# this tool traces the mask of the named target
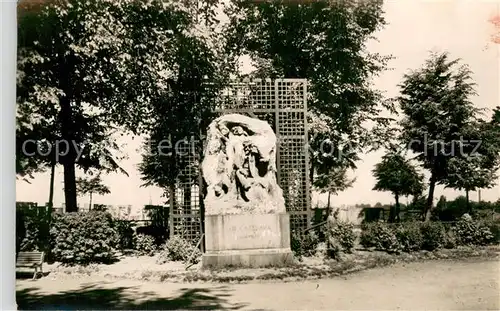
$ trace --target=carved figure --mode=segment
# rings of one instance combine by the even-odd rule
[[[276,177],[276,136],[267,122],[237,114],[229,114],[215,119],[208,128],[208,140],[202,165],[203,176],[207,184],[207,194],[205,198],[205,208],[206,214],[274,213],[285,212],[284,201],[282,191],[277,184]]]

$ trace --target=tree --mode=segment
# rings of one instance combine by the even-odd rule
[[[44,140],[47,138],[53,136],[50,126],[45,124],[41,125],[32,125],[19,119],[24,116],[28,116],[28,112],[18,112],[18,121],[16,125],[16,179],[21,179],[28,183],[34,178],[33,174],[42,172],[47,169],[51,162],[51,155],[47,143],[55,140],[54,137]],[[34,142],[31,144],[25,143],[27,142]]]
[[[326,174],[316,176],[313,186],[318,189],[322,193],[328,193],[327,208],[327,215],[330,215],[330,211],[331,203],[330,199],[332,194],[336,195],[337,193],[345,190],[349,188],[353,185],[356,180],[355,178],[351,179],[347,178],[347,168],[340,168],[331,170]]]
[[[65,152],[55,161],[64,167],[65,200],[67,212],[77,211],[76,174],[76,165],[85,170],[92,168],[109,171],[121,170],[113,153],[118,147],[111,137],[110,131],[123,128],[137,132],[144,128],[144,120],[148,120],[148,99],[136,91],[140,88],[140,78],[145,67],[152,66],[150,62],[137,63],[133,57],[134,53],[148,48],[154,54],[154,48],[136,45],[138,29],[144,35],[144,26],[134,20],[135,14],[145,7],[140,2],[124,0],[113,1],[103,0],[68,0],[64,1],[39,1],[34,4],[27,1],[19,3],[18,43],[18,78],[17,89],[18,123],[22,123],[17,137],[22,140],[27,136],[35,137],[37,141],[63,141],[67,143]],[[28,159],[18,152],[19,160],[18,171],[20,175],[44,168],[49,161],[54,166],[55,153],[49,153],[49,160],[32,158]],[[157,84],[164,87],[166,79],[161,67],[155,70]],[[173,8],[175,3],[164,3],[165,8]],[[39,127],[43,130],[32,130]]]
[[[500,169],[500,129],[498,121],[499,111],[497,107],[490,122],[479,120],[467,125],[465,133],[467,135],[464,144],[472,144],[475,150],[470,154],[461,154],[449,160],[448,167],[448,173],[444,182],[446,187],[461,190],[465,190],[465,197],[470,214],[472,211],[472,206],[469,201],[469,192],[485,188],[490,188],[494,186],[498,177],[497,170]]]
[[[93,209],[92,208],[92,198],[93,194],[103,195],[111,193],[108,187],[102,183],[101,175],[99,174],[92,177],[84,178],[77,178],[76,181],[77,188],[77,192],[82,195],[89,195],[89,210]]]
[[[443,195],[441,195],[436,205],[436,211],[438,211],[438,213],[442,213],[442,211],[446,210],[448,207],[448,202],[445,196]],[[441,217],[439,217],[440,219],[441,221]]]
[[[212,89],[219,86],[217,79],[211,79],[212,83],[202,84],[207,76],[214,77],[220,67],[225,68],[224,62],[214,65],[214,59],[218,59],[220,51],[220,40],[207,40],[206,35],[214,37],[214,9],[218,1],[210,0],[199,4],[156,0],[146,2],[123,0],[112,1],[104,0],[71,0],[47,4],[42,11],[32,15],[39,21],[45,22],[47,30],[43,32],[48,39],[42,46],[47,45],[49,52],[55,49],[59,52],[54,55],[44,51],[34,50],[44,58],[44,64],[52,62],[55,74],[38,69],[51,78],[50,85],[56,94],[50,98],[55,98],[65,110],[60,108],[61,138],[67,141],[78,133],[97,132],[95,123],[83,128],[71,121],[73,116],[93,113],[95,122],[103,125],[101,133],[113,126],[130,131],[134,134],[145,134],[158,142],[168,139],[174,144],[178,141],[193,134],[193,130],[205,126],[198,121],[208,120],[205,114],[212,110],[208,99],[216,96]],[[174,152],[171,156],[165,153],[160,156],[146,155],[151,160],[140,167],[147,184],[169,185],[181,169],[192,164],[180,159]],[[70,154],[64,157],[66,194],[67,208],[73,210],[76,206],[76,192],[72,190],[74,163],[81,166]],[[25,83],[32,88],[27,93],[31,94],[35,83]],[[99,143],[98,139],[92,137],[91,142]],[[36,42],[40,41],[37,37],[30,40]],[[67,202],[74,197],[74,204]],[[92,165],[100,164],[93,160]],[[25,23],[29,26],[36,23]]]
[[[187,4],[186,11],[168,11],[160,7],[154,13],[144,12],[137,18],[146,20],[148,27],[154,29],[157,34],[169,33],[171,44],[165,45],[162,37],[149,36],[145,38],[144,46],[163,46],[163,50],[152,56],[165,63],[163,68],[169,73],[168,88],[164,90],[158,88],[154,77],[142,79],[152,94],[147,96],[151,99],[151,109],[155,122],[148,129],[147,152],[143,153],[142,161],[139,166],[144,186],[154,185],[163,188],[165,197],[175,200],[174,194],[176,182],[180,181],[185,211],[189,215],[192,202],[192,187],[197,185],[199,190],[203,190],[198,178],[199,162],[202,156],[202,143],[205,130],[213,117],[214,107],[231,65],[223,51],[224,36],[216,29],[217,22],[214,18],[217,1],[207,1],[201,6]],[[144,50],[147,61],[152,58]],[[143,34],[138,32],[138,36],[144,38]],[[177,202],[172,203],[177,207]]]
[[[145,143],[146,149],[139,167],[145,186],[155,185],[165,189],[165,197],[172,196],[173,186],[178,177],[182,180],[185,208],[191,206],[191,187],[198,183],[197,167],[202,151],[201,144],[203,133],[212,117],[218,90],[222,87],[226,69],[225,58],[218,43],[223,42],[223,37],[214,30],[215,21],[212,16],[216,2],[210,1],[201,7],[188,6],[188,11],[165,10],[160,2],[156,2],[160,6],[151,11],[141,12],[137,18],[154,31],[156,35],[144,36],[140,30],[136,35],[144,40],[141,44],[145,46],[160,46],[161,49],[151,56],[147,50],[137,56],[153,63],[161,62],[164,71],[169,72],[168,88],[163,89],[158,87],[155,72],[144,71],[141,82],[149,92],[146,96],[150,99],[150,105],[154,122],[147,130],[148,141]],[[203,24],[209,35],[203,35],[197,30]],[[164,44],[163,34],[169,34],[169,44]],[[198,19],[200,15],[205,17],[203,23]]]
[[[475,120],[477,111],[470,99],[475,93],[474,84],[471,77],[471,72],[467,66],[459,64],[460,60],[449,60],[448,53],[432,53],[422,68],[412,71],[404,76],[403,82],[400,84],[401,94],[397,99],[403,114],[403,118],[400,124],[402,128],[400,140],[410,150],[417,154],[417,158],[426,170],[430,171],[429,189],[424,214],[426,221],[430,220],[435,186],[443,183],[448,175],[448,164],[451,159],[460,155],[455,148],[463,146],[463,153],[468,154],[473,150],[471,144],[465,145],[460,143],[466,135],[467,126]]]
[[[448,175],[445,181],[446,187],[465,191],[465,196],[469,212],[472,212],[471,206],[469,200],[469,193],[478,189],[489,188],[495,185],[495,181],[497,177],[494,170],[491,169],[484,166],[484,161],[479,157],[470,156],[472,157],[450,159],[448,166]]]
[[[368,144],[382,144],[388,137],[383,129],[387,129],[390,119],[378,116],[383,107],[392,111],[391,102],[384,101],[379,91],[373,89],[370,79],[385,69],[389,57],[366,51],[366,42],[373,37],[373,33],[385,25],[382,8],[382,1],[317,1],[305,3],[282,1],[269,1],[255,2],[240,0],[232,0],[225,10],[230,21],[226,31],[228,39],[227,50],[229,55],[239,56],[246,54],[250,56],[257,67],[255,77],[286,78],[307,78],[309,82],[308,89],[308,97],[311,161],[310,180],[314,183],[314,175],[328,174],[328,170],[347,166],[354,168],[360,151]],[[376,125],[370,132],[364,126],[370,121]],[[330,148],[325,152],[320,151],[321,147]]]
[[[373,190],[382,191],[389,191],[395,196],[395,206],[391,207],[389,218],[390,223],[396,220],[399,220],[399,214],[400,206],[399,197],[407,195],[414,195],[418,189],[422,188],[423,175],[419,174],[414,166],[400,154],[392,152],[389,152],[382,157],[382,161],[380,163],[376,164],[373,173],[377,181]]]

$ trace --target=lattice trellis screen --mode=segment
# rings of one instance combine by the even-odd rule
[[[170,197],[170,229],[171,235],[178,235],[188,240],[195,241],[201,236],[202,230],[200,201],[201,197],[199,188],[200,182],[200,162],[199,149],[202,145],[191,140],[180,144],[176,148],[178,155],[178,161],[183,161],[185,164],[177,177],[176,183],[173,190],[174,195]]]
[[[276,133],[278,141],[277,163],[278,171],[278,182],[283,190],[287,210],[290,214],[291,230],[300,230],[308,227],[311,219],[309,173],[308,135],[306,114],[307,110],[307,79],[280,79],[278,80],[256,80],[232,83],[222,92],[220,100],[215,112],[218,114],[237,113],[248,115],[268,122]],[[179,176],[176,187],[176,196],[172,199],[171,220],[171,233],[193,240],[200,236],[202,225],[200,203],[202,199],[198,189],[199,181],[199,153],[194,152],[191,146],[190,155],[194,158],[188,159],[193,165],[185,169]]]
[[[280,79],[278,80],[254,80],[250,82],[232,83],[223,95],[224,99],[217,109],[218,113],[237,113],[246,114],[269,122],[277,136],[279,145],[277,155],[278,181],[284,193],[287,210],[291,216],[291,229],[306,229],[310,223],[311,213],[310,207],[309,164],[307,125],[306,113],[307,109],[307,79]]]

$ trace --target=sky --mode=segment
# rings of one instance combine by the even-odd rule
[[[398,85],[402,80],[403,75],[411,69],[419,69],[428,57],[430,51],[449,51],[451,58],[460,58],[472,69],[478,95],[472,100],[478,107],[491,109],[500,104],[500,44],[491,43],[491,37],[496,30],[489,20],[495,16],[500,16],[500,1],[467,1],[463,0],[451,1],[394,1],[386,1],[384,6],[385,16],[388,25],[376,34],[377,40],[368,43],[368,51],[395,56],[389,63],[390,69],[374,79],[374,86],[384,92],[388,98],[398,95]],[[129,173],[129,177],[118,174],[103,175],[103,182],[110,187],[111,194],[103,196],[94,195],[93,204],[132,205],[135,210],[141,209],[145,204],[163,204],[162,189],[155,187],[144,188],[137,167],[142,158],[139,151],[141,139],[127,136],[120,139],[129,158],[121,162],[122,167]],[[351,177],[355,177],[356,181],[353,187],[331,198],[334,206],[347,206],[364,203],[393,203],[394,200],[390,193],[371,190],[375,184],[372,172],[374,165],[380,161],[383,151],[363,155]],[[45,203],[48,199],[50,172],[37,174],[30,184],[20,180],[16,181],[16,201]],[[55,179],[54,206],[60,206],[64,201],[62,167],[57,167]],[[493,188],[481,191],[481,200],[496,201],[500,196],[500,184]],[[444,194],[450,200],[462,193],[438,186],[435,191],[435,199]],[[313,195],[313,207],[318,201],[325,202],[326,196]],[[252,66],[245,58],[242,62],[243,69],[249,70]],[[81,205],[88,203],[88,197],[83,197],[78,199]],[[472,200],[477,200],[477,192],[470,195]]]

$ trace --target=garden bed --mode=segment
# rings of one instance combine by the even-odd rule
[[[46,270],[51,271],[47,277],[56,279],[77,278],[92,276],[99,276],[116,279],[130,279],[159,282],[210,282],[239,283],[243,282],[277,280],[285,282],[299,280],[339,276],[377,267],[381,267],[397,263],[402,263],[429,260],[496,259],[500,259],[500,245],[480,247],[460,247],[453,249],[442,249],[430,252],[424,251],[409,253],[391,254],[374,250],[356,250],[351,254],[344,255],[338,260],[326,260],[319,257],[307,257],[294,265],[284,268],[241,269],[235,268],[220,270],[201,270],[201,262],[188,268],[182,262],[169,262],[162,264],[156,264],[157,256],[123,257],[116,263],[106,265],[102,264],[83,266],[66,266],[58,263],[47,265]]]

